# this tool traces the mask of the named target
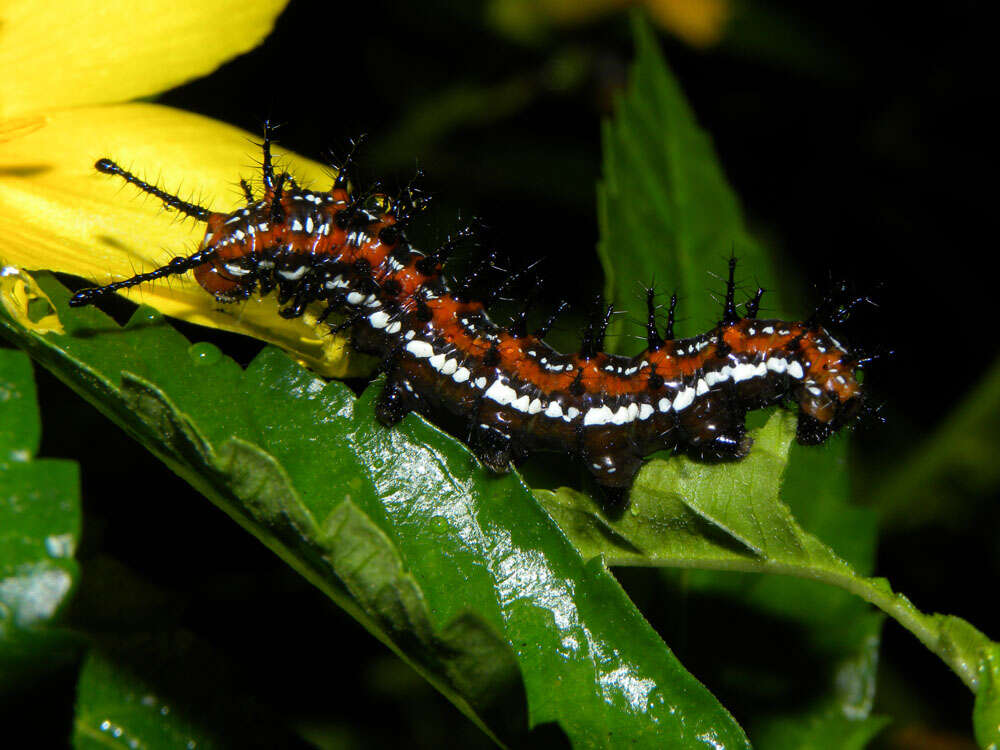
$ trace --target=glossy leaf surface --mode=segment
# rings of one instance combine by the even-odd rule
[[[996,697],[979,676],[989,672],[997,645],[960,617],[920,613],[904,595],[893,593],[887,580],[863,576],[826,544],[799,525],[780,496],[781,482],[794,432],[794,416],[778,412],[755,435],[755,446],[749,458],[729,466],[709,466],[683,458],[650,461],[641,471],[632,495],[632,509],[620,521],[610,521],[592,511],[586,498],[569,489],[537,493],[585,557],[602,555],[609,564],[630,564],[784,574],[839,587],[876,606],[903,625],[950,666],[977,695],[977,714],[987,715],[995,706]],[[832,611],[821,589],[801,590],[799,598],[789,597],[778,588],[764,587],[753,595],[773,609],[789,611],[800,618],[817,620]],[[865,634],[836,628],[818,631],[835,646],[837,638],[852,639]],[[870,701],[862,678],[855,700]],[[852,618],[858,627],[870,629],[873,624],[862,618]]]
[[[655,747],[667,736],[676,747],[699,747],[710,740],[724,747],[745,747],[742,731],[704,688],[682,668],[597,559],[586,564],[515,474],[497,479],[481,470],[463,445],[415,416],[391,431],[376,424],[371,410],[378,383],[357,400],[342,383],[322,381],[275,350],[266,350],[244,371],[210,345],[190,344],[149,309],[141,309],[124,330],[97,311],[65,309],[66,291],[46,278],[41,287],[55,303],[67,336],[31,334],[4,318],[4,332],[124,428],[386,642],[470,716],[489,725],[490,695],[522,680],[532,725],[557,721],[578,747],[603,746],[627,740]]]

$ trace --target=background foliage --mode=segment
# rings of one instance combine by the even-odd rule
[[[373,175],[408,178],[416,156],[442,195],[425,227],[425,245],[448,232],[458,209],[483,215],[514,263],[547,256],[554,294],[584,300],[603,283],[594,245],[610,270],[607,286],[627,308],[651,273],[681,289],[688,334],[714,317],[706,289],[720,289],[704,270],[718,267],[734,243],[751,273],[777,292],[772,311],[803,310],[794,295],[828,270],[862,282],[887,281],[880,312],[863,319],[854,336],[898,350],[869,383],[885,401],[889,424],[863,435],[851,461],[861,477],[851,484],[843,442],[817,452],[793,448],[782,496],[796,520],[863,576],[874,567],[876,518],[883,524],[877,570],[927,608],[962,614],[990,635],[998,631],[989,582],[997,580],[995,440],[996,383],[982,342],[941,316],[913,323],[912,290],[929,288],[975,319],[979,279],[912,262],[922,249],[975,243],[975,224],[955,225],[954,184],[977,133],[967,92],[974,89],[971,28],[958,25],[949,49],[917,57],[900,41],[935,32],[928,18],[893,18],[905,31],[892,40],[839,18],[799,18],[771,5],[737,5],[719,44],[693,53],[683,37],[665,40],[667,55],[718,149],[695,126],[676,82],[643,67],[617,118],[598,139],[598,121],[621,91],[632,46],[622,17],[598,15],[582,27],[551,19],[511,26],[513,4],[388,6],[380,13],[382,46],[344,34],[337,51],[350,67],[334,100],[318,106],[310,77],[260,84],[291,49],[304,67],[330,50],[302,29],[323,28],[320,8],[294,3],[262,49],[162,98],[255,129],[262,114],[286,118],[285,143],[311,155],[365,129],[373,133],[365,163]],[[38,517],[6,519],[3,527],[29,530],[4,543],[0,660],[7,717],[57,716],[38,731],[85,746],[139,731],[150,747],[195,738],[204,747],[243,735],[265,745],[374,746],[407,737],[413,744],[488,744],[487,737],[310,584],[316,584],[378,637],[423,634],[394,648],[445,692],[501,735],[523,727],[525,691],[535,719],[563,718],[515,744],[576,735],[556,702],[578,703],[577,719],[603,722],[566,683],[540,707],[535,693],[551,693],[552,671],[535,664],[540,681],[533,688],[529,654],[496,645],[510,618],[501,616],[489,627],[446,610],[426,590],[407,602],[411,571],[452,527],[428,528],[384,545],[392,525],[370,525],[384,495],[378,483],[355,488],[339,522],[369,545],[352,554],[384,561],[374,582],[348,576],[352,557],[330,560],[329,518],[249,443],[222,444],[235,423],[273,454],[312,434],[298,426],[296,399],[313,381],[273,352],[247,351],[248,342],[217,336],[214,341],[250,368],[243,374],[211,344],[188,345],[143,311],[108,350],[97,336],[70,358],[126,356],[135,378],[101,384],[79,376],[79,359],[62,364],[62,377],[98,390],[90,395],[172,466],[293,564],[293,571],[40,369],[44,457],[68,457],[83,462],[83,536],[73,467],[51,458],[36,461],[38,429],[25,359],[3,350],[6,392],[19,394],[0,431],[22,471],[47,499],[3,506]],[[895,748],[931,741],[970,744],[971,694],[907,632],[890,624],[880,643],[882,618],[858,598],[825,584],[749,573],[617,569],[626,591],[684,665],[709,687],[759,747],[862,747],[890,720],[875,742]],[[584,559],[594,550],[670,558],[664,533],[649,534],[649,514],[609,526],[587,501],[565,492],[541,496],[585,556],[552,537],[542,547],[561,549],[560,580],[570,569],[590,617],[633,610],[605,571]],[[637,660],[669,689],[679,668],[638,616],[625,623],[581,622],[587,631],[624,633],[620,642],[645,653],[599,665],[605,675]],[[507,482],[496,525],[530,535],[554,533],[521,484]],[[982,367],[948,369],[946,394],[932,393],[922,344],[927,338],[976,352]],[[461,471],[462,449],[423,424],[392,438],[436,447],[450,477]],[[280,463],[354,465],[367,440],[314,453],[288,449]],[[356,419],[350,391],[335,382],[319,394],[332,422]],[[49,581],[45,611],[18,612],[15,580]],[[154,379],[150,351],[192,360],[171,386]],[[739,731],[709,697],[690,711],[739,744]],[[642,474],[651,488],[683,486],[680,464],[655,462]],[[762,546],[681,492],[685,504],[757,554]],[[250,402],[256,414],[229,407],[211,420],[177,420],[219,401]],[[527,474],[532,487],[573,484],[569,468]],[[166,448],[126,414],[127,408],[175,436]],[[656,239],[672,249],[671,268],[643,264],[659,250]],[[995,703],[979,702],[977,726],[996,726]],[[655,213],[632,215],[642,190],[654,192]],[[977,637],[939,624],[959,652]],[[750,232],[713,151],[749,209]],[[333,567],[346,590],[324,589],[322,566]],[[614,345],[627,351],[633,329],[622,317]],[[447,591],[450,559],[428,573]],[[560,281],[560,260],[573,262],[574,283]],[[783,464],[779,424],[772,424],[775,457]],[[993,696],[992,671],[985,670],[979,694]],[[679,127],[642,131],[643,117]],[[397,544],[417,544],[400,564]],[[57,357],[34,352],[58,372]],[[265,475],[267,486],[237,481]]]

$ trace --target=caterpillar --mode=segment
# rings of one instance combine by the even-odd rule
[[[194,254],[173,258],[166,265],[105,286],[82,289],[71,298],[70,306],[86,306],[115,291],[193,270],[196,281],[219,302],[232,303],[276,291],[283,318],[299,317],[313,303],[325,304],[321,320],[335,313],[345,316],[336,330],[349,330],[354,348],[380,357],[386,380],[375,408],[378,421],[391,427],[412,410],[439,419],[451,414],[468,425],[468,444],[485,467],[501,474],[536,451],[558,451],[579,457],[612,503],[622,505],[645,456],[657,450],[679,450],[708,461],[739,460],[747,455],[751,441],[745,426],[746,412],[787,401],[798,406],[797,441],[808,445],[821,443],[860,413],[864,394],[856,373],[863,360],[831,336],[815,316],[801,322],[757,319],[763,288],[745,302],[740,316],[735,298],[735,257],[730,259],[722,316],[715,328],[692,338],[674,339],[676,296],[671,298],[665,329],[660,332],[654,291],[647,292],[647,349],[632,358],[602,352],[605,334],[613,308],[597,301],[576,354],[560,354],[543,341],[556,316],[529,333],[525,308],[505,327],[494,323],[472,291],[481,268],[452,290],[443,275],[443,264],[473,229],[462,230],[430,254],[412,248],[405,227],[424,202],[412,189],[393,199],[382,193],[357,194],[347,177],[350,155],[327,192],[304,189],[285,170],[277,174],[271,156],[272,130],[265,124],[262,167],[263,195],[258,198],[248,183],[241,181],[247,204],[232,213],[219,213],[186,201],[144,181],[106,157],[95,162],[97,171],[123,179],[177,211],[208,225],[204,239]]]

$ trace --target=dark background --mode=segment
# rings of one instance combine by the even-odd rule
[[[987,96],[995,93],[991,27],[978,3],[809,5],[769,2],[743,6],[720,45],[698,51],[664,30],[662,47],[746,210],[751,228],[799,279],[804,298],[833,275],[873,291],[880,306],[855,322],[851,338],[896,352],[867,377],[888,422],[857,434],[858,502],[866,502],[866,482],[905,458],[961,400],[996,359],[994,248],[994,122],[986,120]],[[509,39],[486,24],[481,2],[369,2],[353,6],[293,0],[261,47],[201,80],[166,93],[158,101],[213,116],[257,133],[265,116],[282,122],[281,143],[313,159],[345,151],[349,137],[369,135],[359,159],[359,178],[405,185],[419,165],[436,203],[415,232],[430,245],[458,226],[458,216],[480,215],[490,227],[490,241],[516,265],[542,258],[551,298],[585,299],[601,287],[594,187],[601,173],[600,124],[624,84],[632,51],[627,16],[613,13],[581,26],[551,29],[532,44]],[[472,725],[349,618],[120,433],[89,454],[79,437],[104,428],[100,417],[39,371],[46,430],[43,454],[82,461],[86,515],[84,594],[104,569],[135,582],[137,603],[153,595],[157,612],[205,639],[235,665],[242,688],[279,713],[324,722],[323,733],[372,748],[407,736],[414,745],[487,745]],[[961,522],[890,525],[881,532],[877,570],[923,609],[959,614],[997,638],[1000,618],[980,585],[1000,577],[996,494],[962,498]],[[965,686],[909,634],[891,622],[885,626],[879,706],[899,720],[880,743],[903,748],[898,728],[912,725],[955,748],[968,741],[972,700]],[[128,531],[151,523],[132,498],[135,487],[172,496],[177,512],[140,537]],[[705,663],[699,676],[737,716],[753,707],[720,689],[709,660],[671,644],[685,663]],[[650,571],[619,572],[641,607],[658,574]],[[74,674],[67,673],[34,696],[64,690],[68,728]],[[775,637],[768,624],[748,622],[748,646]],[[75,614],[96,624],[122,615],[97,608]],[[222,336],[226,349],[246,358],[245,341]],[[302,682],[303,675],[327,674],[322,691]],[[111,448],[121,458],[112,466],[101,460]],[[332,695],[348,676],[352,691]],[[653,621],[666,635],[671,624]]]

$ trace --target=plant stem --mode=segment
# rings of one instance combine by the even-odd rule
[[[878,579],[856,576],[847,568],[842,572],[773,561],[697,559],[671,561],[651,560],[644,565],[650,567],[665,567],[787,575],[828,584],[844,589],[877,607],[898,622],[951,668],[974,694],[978,690],[978,664],[974,664],[951,648],[940,636],[939,630],[935,625],[941,616],[922,614],[905,596],[892,592],[887,585],[880,585]],[[633,558],[619,560],[612,558],[605,560],[608,566],[635,566],[642,563]]]

